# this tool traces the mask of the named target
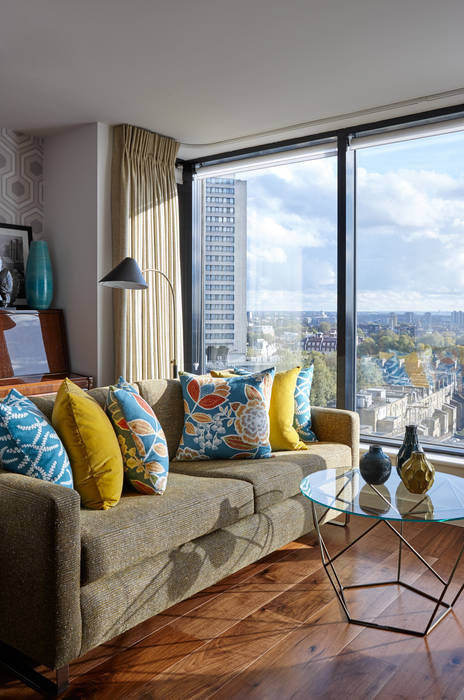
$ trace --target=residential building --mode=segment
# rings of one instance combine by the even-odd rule
[[[243,362],[246,354],[247,334],[246,295],[246,207],[247,189],[245,181],[232,178],[208,178],[203,181],[201,194],[203,215],[202,220],[202,236],[204,243],[203,268],[204,290],[204,341],[207,367],[222,363],[227,364],[229,356],[234,362]]]

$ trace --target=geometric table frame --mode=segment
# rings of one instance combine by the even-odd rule
[[[316,528],[319,544],[322,564],[338,599],[345,613],[348,622],[362,626],[419,636],[427,636],[452,609],[464,588],[464,583],[462,584],[451,603],[443,602],[464,552],[464,541],[452,569],[447,579],[443,578],[421,555],[406,539],[403,534],[403,521],[400,521],[400,527],[398,531],[387,519],[376,520],[370,527],[341,550],[331,556],[321,533],[320,523],[327,511],[318,519],[316,511],[316,502],[311,499],[313,518]],[[431,601],[435,604],[424,629],[420,630],[379,623],[352,617],[344,591],[351,589],[360,589],[387,586],[392,585],[400,586]],[[392,580],[381,581],[358,584],[343,585],[342,581],[335,568],[334,562],[349,549],[382,523],[398,538],[398,557],[396,578]],[[423,565],[440,581],[442,588],[439,597],[433,596],[401,580],[402,552],[404,546],[417,557]],[[345,523],[330,522],[326,523],[346,527],[349,520],[349,513],[345,511]],[[445,608],[436,619],[434,619],[441,607]],[[375,487],[371,485],[381,498],[382,496]]]

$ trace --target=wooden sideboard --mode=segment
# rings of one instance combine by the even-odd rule
[[[93,377],[73,373],[70,368],[63,312],[57,309],[42,310],[20,310],[0,309],[0,398],[5,396],[11,388],[15,388],[25,395],[34,395],[57,392],[64,378],[68,377],[85,390],[93,387]]]

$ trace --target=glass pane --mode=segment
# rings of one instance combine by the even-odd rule
[[[335,405],[336,383],[336,239],[336,158],[327,158],[246,172],[231,176],[197,181],[202,208],[203,268],[204,365],[206,369],[237,367],[253,371],[273,366],[280,370],[315,362],[315,373],[311,398],[314,405]]]
[[[357,403],[363,434],[398,438],[402,438],[406,424],[417,424],[421,443],[439,443],[447,446],[464,447],[464,399],[462,382],[464,340],[464,134],[456,133],[367,148],[357,152],[357,373]]]

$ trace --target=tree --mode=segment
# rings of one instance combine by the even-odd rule
[[[357,359],[357,379],[356,384],[357,390],[365,389],[373,387],[384,386],[383,374],[382,369],[374,359],[367,357]]]
[[[319,329],[323,334],[327,334],[329,333],[331,329],[331,325],[329,322],[325,321],[321,321],[319,325]]]
[[[378,350],[377,345],[375,341],[372,337],[365,337],[362,342],[359,343],[358,348],[358,356],[368,356],[377,355]]]
[[[398,349],[398,336],[390,331],[386,331],[381,334],[378,340],[378,346],[379,350],[384,352],[393,351]]]
[[[336,396],[336,376],[335,369],[329,367],[330,360],[321,353],[312,352],[314,368],[314,374],[310,398],[313,405],[318,406],[326,406],[335,400]]]
[[[444,338],[442,334],[436,331],[434,331],[423,336],[417,339],[419,343],[423,343],[429,345],[433,348],[440,348],[445,346],[445,342]]]
[[[415,351],[415,344],[414,340],[410,336],[406,334],[402,334],[398,340],[398,348],[399,352],[406,354]]]

